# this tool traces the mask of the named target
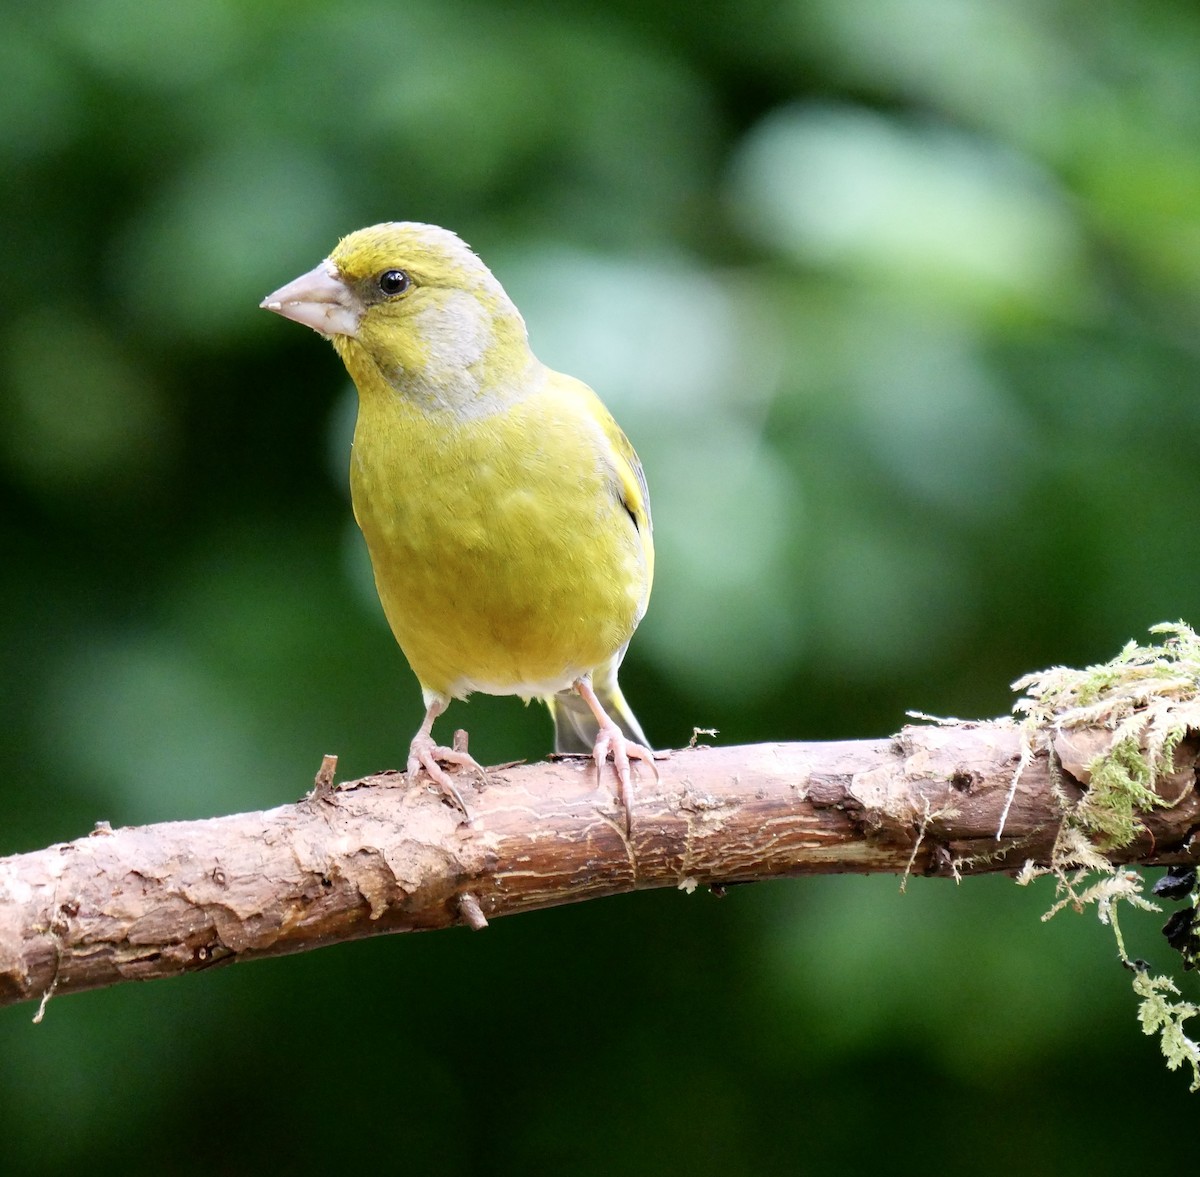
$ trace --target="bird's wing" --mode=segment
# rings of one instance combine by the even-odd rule
[[[606,430],[618,458],[618,474],[622,483],[623,500],[639,530],[649,536],[653,535],[653,524],[647,483],[642,465],[635,450],[623,432],[610,416]]]
[[[647,483],[642,465],[632,445],[602,401],[588,385],[572,378],[554,374],[560,388],[568,390],[580,399],[581,406],[597,427],[607,443],[605,456],[614,480],[614,488],[622,505],[636,528],[646,555],[648,569],[653,569],[653,524]]]
[[[653,525],[647,483],[642,465],[634,448],[611,414],[595,394],[589,389],[591,408],[604,435],[609,444],[613,470],[622,502],[639,532],[648,540],[652,537]]]
[[[598,408],[598,419],[609,445],[609,454],[620,502],[634,524],[644,557],[647,577],[639,615],[645,611],[654,569],[653,525],[647,483],[642,465],[631,443],[602,403],[596,398],[595,403]]]

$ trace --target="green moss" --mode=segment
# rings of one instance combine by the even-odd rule
[[[1191,1002],[1176,1000],[1180,994],[1178,987],[1167,977],[1150,975],[1148,971],[1137,971],[1132,985],[1139,998],[1139,1020],[1146,1035],[1159,1034],[1161,1047],[1169,1069],[1174,1070],[1186,1062],[1192,1070],[1191,1092],[1200,1091],[1200,1046],[1184,1032],[1184,1021],[1200,1013],[1200,1008]]]
[[[1146,1035],[1157,1035],[1169,1069],[1176,1069],[1186,1062],[1192,1069],[1191,1091],[1200,1090],[1200,1045],[1185,1034],[1184,1022],[1200,1013],[1200,1007],[1181,999],[1180,990],[1169,977],[1152,975],[1144,962],[1129,959],[1117,916],[1120,903],[1152,912],[1161,910],[1143,896],[1144,880],[1139,871],[1114,867],[1103,853],[1130,844],[1144,828],[1137,814],[1170,804],[1155,790],[1160,777],[1174,773],[1174,753],[1188,730],[1200,730],[1200,637],[1182,622],[1154,626],[1150,632],[1165,635],[1161,646],[1140,646],[1130,641],[1112,661],[1080,671],[1056,668],[1020,679],[1013,688],[1025,692],[1013,710],[1022,717],[1022,769],[1038,751],[1049,751],[1052,772],[1060,772],[1056,739],[1073,730],[1111,731],[1107,747],[1084,766],[1085,792],[1076,802],[1058,787],[1063,816],[1048,869],[1027,862],[1018,883],[1048,873],[1056,878],[1056,902],[1043,918],[1049,919],[1067,906],[1079,911],[1093,904],[1101,921],[1112,928],[1121,962],[1133,972],[1141,1025]],[[1192,903],[1200,905],[1200,894],[1192,894]]]
[[[1153,789],[1156,770],[1143,751],[1137,737],[1130,735],[1115,741],[1108,750],[1089,764],[1090,780],[1088,789],[1072,815],[1076,824],[1096,837],[1098,846],[1107,849],[1129,845],[1143,828],[1135,812],[1167,804]],[[1171,764],[1169,755],[1164,764]]]
[[[1108,747],[1087,764],[1088,786],[1081,800],[1071,806],[1064,797],[1064,826],[1082,829],[1100,849],[1110,850],[1129,845],[1144,829],[1137,812],[1169,804],[1155,790],[1160,777],[1174,772],[1174,752],[1189,729],[1200,729],[1200,637],[1182,622],[1156,625],[1150,632],[1166,635],[1161,645],[1139,646],[1131,640],[1113,660],[1081,670],[1056,668],[1024,677],[1012,685],[1024,693],[1013,709],[1019,717],[1027,755],[1047,748],[1054,758],[1054,738],[1076,729],[1112,731]]]

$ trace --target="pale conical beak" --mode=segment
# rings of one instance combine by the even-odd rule
[[[309,327],[327,337],[335,335],[355,336],[365,308],[359,299],[340,277],[332,263],[327,259],[312,270],[285,285],[266,297],[259,306]]]

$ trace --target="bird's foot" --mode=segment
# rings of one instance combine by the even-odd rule
[[[657,782],[659,773],[655,760],[662,757],[643,745],[629,739],[613,721],[607,720],[600,725],[592,753],[592,758],[596,765],[599,779],[603,774],[603,767],[610,757],[617,777],[617,792],[620,803],[625,812],[626,835],[631,834],[633,793],[631,771],[631,761],[639,761],[649,764]]]
[[[477,772],[484,783],[488,779],[482,766],[466,751],[436,744],[431,735],[419,732],[412,740],[407,765],[407,774],[412,781],[423,770],[447,800],[456,806],[469,822],[472,818],[457,787],[441,764],[447,764]]]

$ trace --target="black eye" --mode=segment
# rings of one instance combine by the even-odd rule
[[[392,296],[402,293],[409,287],[411,281],[407,273],[398,269],[390,269],[380,274],[377,280],[378,287],[385,295]]]

